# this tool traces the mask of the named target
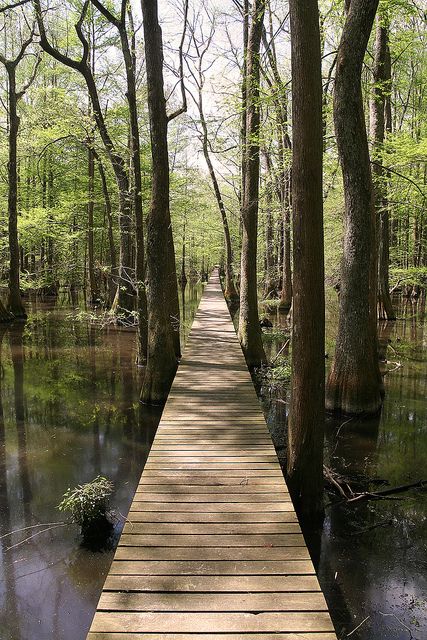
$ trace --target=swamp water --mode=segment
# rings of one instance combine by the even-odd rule
[[[304,532],[328,603],[339,640],[427,640],[427,484],[425,489],[396,494],[384,500],[327,506],[323,529],[319,532]],[[380,326],[380,340],[386,352],[387,363],[382,363],[382,370],[389,370],[384,379],[386,395],[381,415],[372,420],[327,419],[325,463],[341,474],[350,478],[355,491],[378,490],[427,480],[427,331],[425,311],[426,300],[396,300],[398,321]],[[282,459],[285,446],[284,431],[289,395],[286,387],[276,384],[264,386],[262,390],[264,411],[279,455]],[[338,317],[338,300],[335,292],[329,292],[327,303],[327,368],[333,356]],[[289,330],[287,317],[270,308],[268,315],[274,325],[271,338],[280,327],[286,335]],[[267,346],[271,353],[278,353],[284,343],[284,335],[279,340],[268,340]],[[328,496],[326,502],[339,501],[338,497]]]
[[[117,542],[129,507],[156,430],[161,411],[141,405],[138,401],[143,371],[135,365],[135,331],[110,327],[102,329],[83,319],[73,310],[47,304],[31,305],[28,323],[1,328],[0,401],[0,640],[85,640],[105,577],[111,562],[113,551],[95,552],[82,548],[77,525],[55,525],[66,518],[56,508],[67,488],[91,480],[99,474],[107,476],[116,486],[110,502],[117,519],[112,538],[112,547]],[[183,336],[185,340],[201,296],[202,285],[187,286],[182,300]]]

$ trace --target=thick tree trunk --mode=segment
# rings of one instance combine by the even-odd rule
[[[152,191],[147,233],[148,327],[148,352],[147,365],[141,393],[141,400],[148,403],[163,403],[166,399],[176,370],[177,362],[175,345],[176,323],[180,319],[171,317],[171,298],[177,290],[176,273],[172,273],[171,264],[175,265],[175,259],[169,207],[169,168],[167,134],[168,123],[163,84],[163,63],[162,36],[158,18],[157,0],[141,0],[143,19],[147,77],[148,104],[151,140],[152,166]]]
[[[323,514],[323,449],[324,427],[324,289],[322,162],[323,140],[321,63],[319,21],[317,0],[290,0],[292,67],[293,174],[292,194],[293,198],[293,266],[294,288],[292,341],[292,374],[291,401],[288,426],[288,445],[287,476],[294,503],[300,515],[310,521]]]
[[[381,378],[379,369],[376,328],[376,268],[372,269],[372,264],[376,265],[375,231],[370,163],[361,89],[361,72],[365,52],[379,0],[351,0],[339,47],[335,82],[334,117],[336,136],[343,176],[345,201],[345,225],[344,248],[341,272],[340,307],[339,324],[335,355],[327,386],[326,406],[330,410],[350,414],[373,414],[379,411],[381,404]]]
[[[257,243],[260,153],[259,133],[260,125],[259,91],[260,75],[260,46],[265,8],[265,0],[255,0],[253,4],[252,17],[247,50],[246,85],[246,139],[244,149],[243,171],[242,236],[240,299],[239,326],[239,337],[246,359],[249,368],[260,366],[266,359],[263,346],[258,313],[257,274]]]
[[[378,15],[377,20],[375,52],[373,74],[374,86],[370,109],[370,120],[372,144],[374,203],[376,213],[378,245],[378,314],[381,319],[395,320],[396,318],[389,291],[389,210],[387,196],[387,176],[382,163],[382,153],[385,136],[385,120],[386,98],[391,89],[390,67],[387,63],[389,58],[388,45],[388,28],[382,24],[382,19]]]
[[[20,286],[20,255],[17,224],[18,220],[17,200],[18,196],[17,151],[17,144],[19,125],[19,117],[17,111],[17,105],[18,99],[16,85],[16,65],[13,63],[8,63],[6,67],[8,75],[8,93],[9,127],[8,142],[9,146],[8,165],[8,225],[10,260],[9,275],[9,292],[7,306],[8,311],[17,319],[25,320],[27,316],[21,297]]]

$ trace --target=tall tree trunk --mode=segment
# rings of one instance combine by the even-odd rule
[[[343,176],[345,201],[345,231],[341,278],[339,326],[334,359],[327,385],[326,407],[330,410],[350,414],[374,414],[381,408],[381,378],[379,369],[376,328],[376,267],[375,234],[375,222],[372,198],[372,183],[368,145],[363,108],[361,85],[361,75],[364,56],[379,0],[351,0],[342,34],[338,52],[335,83],[334,108],[334,119],[337,143]]]
[[[221,192],[209,151],[209,143],[207,123],[204,112],[203,99],[203,72],[202,68],[203,54],[206,50],[199,54],[198,75],[198,107],[200,122],[202,129],[202,145],[204,157],[208,168],[214,192],[221,218],[224,235],[225,249],[225,287],[224,294],[228,301],[238,301],[238,294],[235,287],[233,268],[233,256],[231,240],[227,215]]]
[[[374,198],[377,226],[378,248],[378,309],[379,317],[383,319],[395,320],[396,318],[389,291],[389,211],[387,195],[387,175],[383,166],[382,155],[385,136],[385,120],[386,96],[390,93],[391,85],[390,67],[388,63],[389,56],[388,47],[388,28],[384,26],[382,18],[377,16],[375,52],[373,72],[374,87],[370,108],[370,121],[372,145]]]
[[[242,232],[241,273],[240,294],[239,337],[249,368],[260,366],[266,359],[263,346],[258,313],[257,272],[257,240],[260,158],[259,132],[260,128],[259,90],[260,76],[260,47],[265,7],[265,0],[254,0],[248,42],[245,87],[246,85],[246,139],[244,148],[243,173]]]
[[[264,153],[266,159],[267,171],[265,190],[266,213],[265,230],[265,273],[264,296],[268,297],[277,295],[276,286],[276,275],[275,270],[276,262],[273,250],[273,239],[274,235],[273,226],[272,203],[274,177],[272,173],[271,163],[268,162],[268,153],[266,150]]]
[[[269,42],[265,30],[263,34],[263,39],[275,84],[274,91],[274,103],[278,127],[277,132],[278,151],[280,167],[278,174],[278,181],[277,192],[282,211],[282,224],[283,234],[282,253],[280,262],[281,266],[281,281],[280,310],[287,312],[291,309],[292,301],[291,247],[291,180],[292,170],[287,157],[291,149],[291,143],[288,132],[288,101],[286,85],[281,76],[279,71],[274,43],[274,37],[270,10],[269,14],[270,26]]]
[[[25,320],[27,316],[22,300],[20,289],[20,256],[17,225],[18,219],[18,209],[17,205],[18,193],[17,152],[17,144],[19,125],[19,117],[17,111],[17,104],[18,100],[16,84],[16,65],[9,62],[6,66],[8,77],[8,98],[9,124],[8,143],[9,147],[8,164],[8,228],[10,257],[9,278],[9,292],[7,305],[8,311],[12,313],[15,318]]]
[[[96,155],[101,182],[105,208],[105,212],[107,219],[107,230],[110,262],[111,266],[110,273],[108,277],[108,282],[109,306],[113,303],[116,291],[115,280],[115,275],[117,272],[117,261],[115,244],[114,239],[112,209],[111,202],[104,167],[98,155]]]
[[[88,222],[88,269],[90,293],[90,301],[92,304],[96,303],[99,297],[95,275],[94,260],[94,182],[95,160],[93,149],[93,139],[89,139],[88,156],[88,202],[87,206]]]
[[[142,188],[141,155],[136,88],[136,43],[132,12],[127,0],[122,0],[121,25],[119,30],[126,71],[127,85],[127,100],[129,108],[131,141],[131,155],[133,175],[133,202],[136,232],[136,259],[135,263],[137,300],[138,326],[138,361],[145,362],[147,355],[147,333],[148,329],[147,306],[147,299],[145,287],[145,267],[144,244]],[[126,13],[129,17],[131,32],[131,43],[129,43],[126,26]]]
[[[175,261],[169,205],[169,168],[167,134],[168,122],[163,84],[163,59],[162,34],[158,19],[157,0],[141,0],[143,20],[147,78],[148,105],[151,140],[152,166],[152,190],[147,233],[148,327],[148,352],[147,365],[141,393],[141,400],[148,403],[161,403],[166,400],[177,366],[176,352],[174,343],[176,330],[174,323],[176,319],[171,316],[171,298],[177,290],[176,275],[170,267]]]
[[[317,0],[290,0],[292,71],[293,172],[292,194],[293,198],[293,267],[294,287],[292,345],[292,376],[291,399],[288,427],[288,445],[287,476],[294,503],[300,515],[309,521],[323,514],[323,449],[324,425],[324,276],[323,231],[322,157],[323,149],[322,92],[319,17]]]

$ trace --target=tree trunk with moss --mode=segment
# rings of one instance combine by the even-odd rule
[[[169,206],[169,166],[167,136],[168,121],[163,83],[163,63],[162,34],[158,19],[157,1],[149,0],[141,0],[142,8],[147,76],[148,105],[151,140],[152,166],[152,190],[147,232],[148,332],[147,366],[141,393],[141,400],[148,403],[162,403],[166,400],[177,366],[174,319],[171,315],[171,296],[177,288],[176,273],[171,273],[171,266],[175,261]]]
[[[363,107],[361,84],[361,74],[364,57],[379,0],[351,0],[338,50],[335,84],[334,107],[334,119],[338,150],[343,176],[345,203],[345,228],[341,278],[339,325],[334,359],[327,385],[326,405],[329,410],[346,414],[376,414],[381,406],[381,378],[379,369],[376,327],[376,269],[371,266],[376,263],[375,215],[373,208],[373,193],[368,144]]]
[[[20,254],[18,236],[18,184],[17,161],[17,145],[19,125],[20,120],[17,111],[18,96],[16,84],[16,61],[4,61],[6,67],[8,79],[8,112],[9,120],[8,143],[8,163],[7,167],[8,177],[8,231],[10,259],[9,266],[9,289],[7,305],[8,311],[17,319],[25,320],[27,316],[22,300],[20,289]]]
[[[260,124],[259,92],[260,76],[260,47],[265,7],[265,0],[255,0],[253,5],[247,51],[246,69],[244,85],[246,89],[246,137],[243,152],[243,168],[242,233],[240,298],[239,327],[239,337],[249,368],[260,366],[266,359],[262,341],[262,337],[258,313],[257,278],[257,244],[260,156],[260,144],[259,140]]]

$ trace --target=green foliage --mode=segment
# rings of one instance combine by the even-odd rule
[[[291,377],[291,364],[288,356],[278,356],[270,365],[262,367],[258,372],[261,382],[268,385],[271,388],[278,387],[289,384]]]
[[[400,283],[403,286],[414,286],[427,287],[427,267],[409,267],[405,269],[401,268],[392,268],[390,274],[391,285]]]
[[[99,521],[105,519],[109,504],[109,498],[113,491],[113,484],[109,480],[102,476],[97,476],[95,479],[88,483],[78,486],[73,489],[69,488],[65,493],[62,500],[57,508],[62,512],[69,513],[73,521],[81,527],[82,532],[84,532]]]
[[[277,343],[284,342],[289,336],[289,330],[285,330],[278,327],[274,327],[270,329],[264,329],[262,332],[262,338],[265,343],[274,343],[279,342]]]

